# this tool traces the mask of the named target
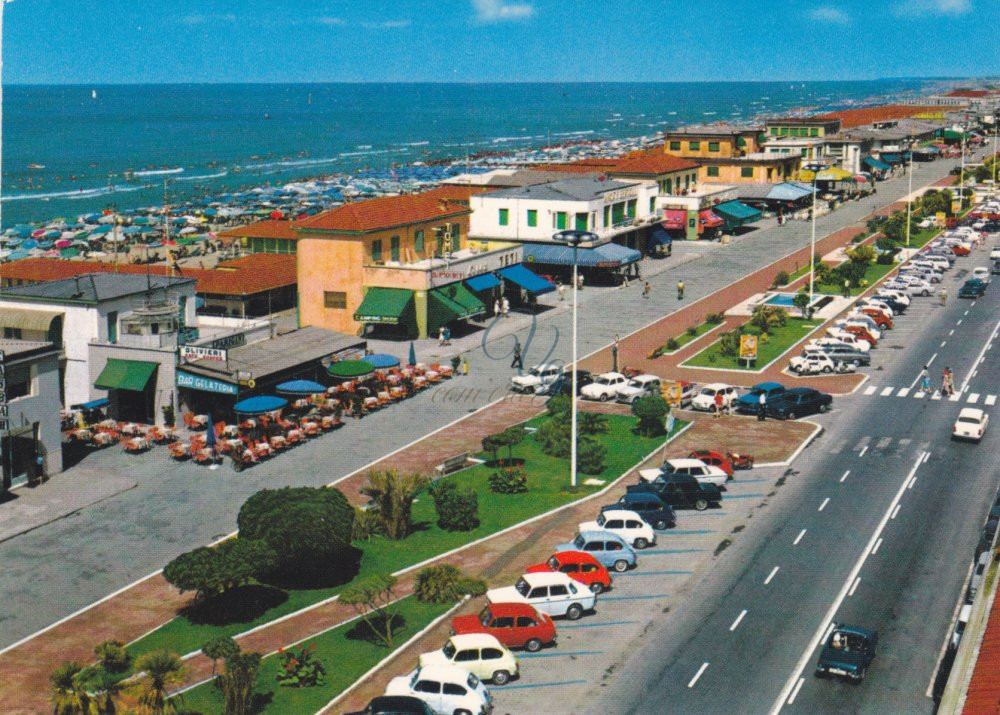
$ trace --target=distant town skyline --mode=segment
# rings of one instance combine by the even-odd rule
[[[586,1],[567,3],[556,0],[401,0],[395,3],[331,0],[303,3],[290,0],[177,0],[155,4],[122,0],[82,3],[65,0],[15,0],[4,6],[3,68],[5,84],[219,82],[427,82],[852,80],[894,77],[990,76],[1000,73],[1000,45],[989,35],[1000,22],[1000,4],[992,0],[764,0],[750,9],[743,0],[639,1],[627,4]]]

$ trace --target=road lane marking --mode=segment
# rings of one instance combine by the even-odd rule
[[[947,341],[942,341],[939,347],[944,348],[947,342]]]
[[[822,641],[824,633],[830,624],[834,622],[834,617],[844,600],[851,585],[858,576],[875,543],[888,522],[891,512],[900,502],[903,496],[908,482],[914,475],[924,459],[926,453],[921,453],[916,460],[884,514],[866,546],[861,553],[839,592],[822,619],[819,626],[801,656],[792,674],[785,684],[769,712],[773,715],[780,712],[816,649]]]
[[[958,326],[960,326],[963,321],[961,320],[963,319],[959,319],[956,324]]]
[[[925,365],[929,367],[934,361],[938,355],[938,353],[935,353],[928,361]]]
[[[798,682],[792,692],[787,702],[789,705],[793,704],[796,697],[805,681],[805,678],[800,678]]]
[[[914,399],[923,399],[926,395],[926,393],[921,390],[914,393],[913,396]]]
[[[774,577],[779,571],[780,567],[775,566],[767,577],[764,581],[764,585],[768,585]],[[803,535],[805,532],[803,529]],[[801,539],[801,533],[800,536]]]
[[[735,620],[731,626],[730,625],[729,631],[732,632],[738,627],[740,623],[747,614],[747,610],[745,608]]]
[[[824,509],[830,501],[830,497],[827,497],[818,508],[818,511],[823,511]]]
[[[877,389],[877,386],[871,385],[865,389],[863,393],[865,396],[869,396],[874,393]]]
[[[865,453],[866,453],[868,449],[868,445],[865,445],[861,450],[858,455],[859,457],[863,457]]]
[[[645,600],[663,598],[669,598],[671,594],[654,594],[650,595],[615,596],[602,596],[602,601],[613,601],[636,600]]]
[[[687,685],[688,688],[693,688],[696,683],[701,676],[710,664],[708,662],[704,662],[695,675]]]
[[[897,392],[896,396],[899,397],[906,397],[909,392],[910,392],[910,388],[902,388]]]
[[[996,403],[997,399],[997,395],[992,394],[985,397],[985,405],[992,406]]]
[[[950,395],[949,394],[948,401],[951,402],[956,402],[960,400],[961,394],[959,393],[954,393]]]
[[[901,508],[901,504],[897,504],[892,513],[890,519],[894,520],[898,514]]]
[[[619,620],[617,621],[613,621],[593,623],[571,624],[561,624],[561,629],[588,628],[610,626],[633,624],[635,624],[642,622],[638,620]]]
[[[569,685],[580,684],[588,682],[587,680],[568,680],[566,681],[558,681],[545,683],[529,684],[508,685],[503,688],[504,690],[519,689],[525,689],[545,687],[551,687]]]
[[[907,488],[909,491],[914,486],[917,480],[917,478],[915,475],[910,481],[910,482]]]
[[[853,597],[854,594],[861,580],[859,576],[854,582],[848,594],[849,597]]]
[[[871,552],[872,555],[876,554],[883,541],[882,537],[881,539],[880,537],[872,549]]]
[[[969,310],[966,310],[964,313],[965,317],[966,316],[969,314]]]
[[[850,474],[850,470],[847,470],[840,479],[839,482],[842,483],[846,480],[847,476]]]
[[[893,392],[895,388],[890,386],[885,388],[881,391],[880,396],[887,396]]]
[[[931,398],[933,400],[941,400],[942,396],[939,390],[935,390],[934,393]]]
[[[878,442],[875,448],[879,450],[883,450],[890,445],[892,441],[892,437],[882,437]]]
[[[955,331],[953,329],[948,333],[949,337],[953,335]]]
[[[979,393],[970,393],[966,401],[970,404],[974,404],[978,402],[980,395]]]
[[[802,529],[801,531],[796,538],[793,543],[793,545],[798,545],[801,540],[806,533],[807,529]],[[775,570],[776,572],[777,568],[777,566]]]
[[[984,356],[989,344],[993,342],[1000,328],[1000,321],[998,321],[989,337],[985,342],[981,350],[972,364],[974,366],[978,365]],[[961,386],[959,392],[964,391],[971,377],[971,369],[970,371],[970,375],[966,377]]]
[[[621,576],[641,576],[664,575],[689,575],[693,573],[692,571],[680,570],[662,570],[660,571],[629,571],[615,574],[616,577]]]
[[[929,451],[925,451],[924,453],[923,462],[921,463],[927,463],[931,454]]]

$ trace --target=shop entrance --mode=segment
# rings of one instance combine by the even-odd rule
[[[27,483],[36,472],[37,442],[38,422],[10,431],[0,439],[0,453],[3,465],[3,483],[6,488],[13,488]]]

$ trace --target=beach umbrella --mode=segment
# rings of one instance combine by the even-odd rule
[[[48,250],[43,253],[43,257],[52,258],[56,258],[61,257],[60,251],[54,249]]]
[[[270,218],[275,219],[280,219],[284,217],[284,215],[281,211],[275,210],[270,213]]]
[[[38,247],[38,241],[33,238],[26,240],[22,243],[22,248],[26,250],[34,249]]]
[[[62,232],[59,237],[59,238],[72,240],[76,235],[75,231],[68,230]]]
[[[9,260],[18,260],[29,257],[29,252],[22,250],[15,250],[8,255]]]
[[[372,354],[364,357],[363,361],[370,364],[377,369],[381,369],[395,367],[400,365],[400,359],[392,355],[386,354]]]
[[[274,396],[257,396],[242,400],[234,405],[234,412],[241,414],[256,415],[279,410],[287,405],[287,400]]]
[[[113,223],[114,219],[113,215],[103,215],[96,221],[100,224],[105,225]]]
[[[64,258],[71,258],[79,256],[79,249],[75,247],[68,247],[70,248],[65,248],[60,251],[60,256]]]
[[[45,235],[45,229],[36,229],[31,232],[31,237],[34,238],[39,238]]]
[[[189,226],[184,228],[179,231],[179,235],[186,236],[197,232],[197,228]]]
[[[57,239],[61,237],[61,230],[49,230],[44,232],[42,237],[49,239]]]
[[[416,363],[415,347],[413,341],[411,341],[409,352],[408,364],[411,366],[415,365]]]
[[[363,360],[343,360],[337,362],[331,363],[327,369],[328,374],[333,377],[345,379],[365,376],[372,373],[375,368],[369,363]]]
[[[312,380],[300,379],[285,382],[277,385],[276,391],[283,394],[296,395],[307,395],[325,393],[326,387]]]
[[[72,241],[66,238],[62,238],[54,243],[54,247],[60,249],[67,248],[72,245]]]

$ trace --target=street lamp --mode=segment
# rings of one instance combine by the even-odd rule
[[[911,226],[912,194],[913,170],[913,149],[915,142],[911,141],[909,149],[909,171],[907,205],[906,241],[907,249],[910,245]]]
[[[567,230],[554,234],[552,238],[556,242],[568,244],[573,247],[573,273],[572,342],[571,387],[571,453],[570,457],[571,487],[575,488],[577,483],[577,359],[578,273],[577,253],[579,244],[583,242],[595,242],[600,239],[597,234],[585,231]]]
[[[813,179],[812,183],[813,197],[812,205],[811,238],[810,271],[809,289],[810,307],[813,303],[814,295],[815,250],[817,207],[817,178],[819,171],[819,166],[814,164],[813,171]]]

